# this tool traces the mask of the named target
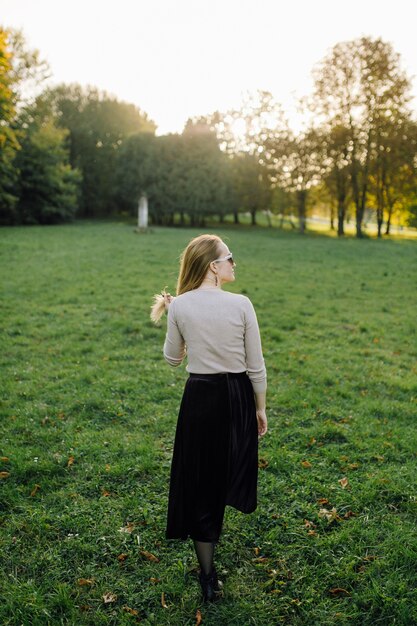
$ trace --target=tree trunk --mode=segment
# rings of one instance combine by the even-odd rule
[[[377,233],[378,238],[381,238],[382,234],[381,233],[383,222],[383,210],[378,208],[377,211],[377,221],[378,235]]]
[[[184,212],[182,211],[180,211],[180,224],[182,227],[185,223],[185,219]]]
[[[234,222],[235,224],[239,224],[239,216],[237,211],[235,211],[233,215],[234,215]]]
[[[256,209],[253,209],[249,212],[251,212],[251,224],[252,226],[256,226]]]
[[[345,207],[343,199],[339,199],[338,206],[338,226],[337,233],[339,237],[344,235],[344,227],[345,211]]]
[[[272,225],[271,214],[269,210],[266,210],[266,215],[267,217],[268,227],[270,227],[271,229]]]
[[[335,212],[333,204],[333,201],[332,204],[330,208],[330,228],[332,231],[335,230],[334,222],[335,218]]]
[[[300,234],[304,234],[306,226],[306,206],[307,190],[297,191],[297,204],[298,212],[299,226],[299,230]]]
[[[363,235],[362,230],[363,212],[360,208],[356,208],[356,234],[357,238],[362,238]]]
[[[390,235],[390,228],[393,209],[391,205],[389,208],[388,216],[387,220],[386,225],[385,235]]]
[[[219,215],[219,221],[222,225],[224,222],[224,215],[225,214],[221,213]]]

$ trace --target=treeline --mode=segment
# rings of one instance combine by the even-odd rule
[[[188,223],[202,226],[207,218],[233,214],[236,223],[241,212],[250,213],[253,225],[260,210],[270,219],[273,214],[291,218],[296,215],[299,229],[303,233],[309,212],[327,211],[332,225],[343,236],[347,219],[355,219],[357,237],[363,236],[364,221],[373,215],[378,225],[378,235],[389,232],[394,214],[400,215],[402,223],[417,226],[417,126],[410,107],[410,81],[401,69],[399,55],[383,40],[366,38],[338,44],[314,70],[314,93],[303,101],[304,110],[314,115],[305,130],[296,134],[290,128],[281,107],[267,91],[249,96],[238,110],[215,113],[188,121],[182,133],[156,137],[156,125],[142,110],[91,87],[66,85],[40,90],[49,70],[37,52],[27,51],[22,34],[0,28],[0,220],[2,224],[53,223],[79,217],[92,218],[118,214],[136,215],[139,196],[147,194],[152,221],[158,224]],[[28,85],[36,85],[39,96],[28,98]]]

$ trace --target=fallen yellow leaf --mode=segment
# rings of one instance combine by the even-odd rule
[[[163,608],[168,608],[168,607],[165,601],[165,596],[164,592],[162,592],[161,597],[161,604]]]
[[[130,614],[135,616],[139,615],[139,612],[136,610],[129,607],[125,605],[122,608],[122,609]]]
[[[35,496],[37,492],[41,487],[39,484],[35,484],[35,485],[33,489],[30,494],[31,497]]]
[[[343,478],[338,480],[339,483],[344,490],[349,484],[348,478],[344,477]]]
[[[143,556],[148,560],[155,562],[159,562],[159,558],[154,555],[151,553],[145,550],[141,550],[140,553]]]
[[[334,596],[349,596],[350,594],[346,589],[340,588],[334,588],[329,590],[329,593],[333,595]]]
[[[200,626],[200,625],[202,622],[202,615],[200,609],[197,609],[196,614],[196,626]]]
[[[321,505],[329,504],[329,502],[327,498],[321,498],[317,500],[317,503]]]
[[[78,578],[77,584],[80,586],[86,586],[90,585],[90,586],[94,584],[94,579],[90,579],[80,578],[79,580]]]
[[[305,460],[301,462],[301,465],[305,468],[311,468],[312,466],[312,465],[309,461]]]
[[[10,473],[6,471],[1,471],[0,474],[0,479],[4,479],[9,477],[10,475]]]

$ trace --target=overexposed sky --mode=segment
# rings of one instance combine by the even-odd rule
[[[415,0],[84,0],[0,0],[0,22],[2,26],[22,29],[29,46],[38,49],[52,68],[52,83],[73,82],[93,85],[141,108],[158,124],[158,133],[180,132],[188,117],[239,106],[244,92],[259,89],[268,90],[284,107],[295,128],[299,122],[296,113],[296,98],[310,93],[312,89],[311,69],[335,43],[367,35],[388,40],[401,55],[404,68],[410,77],[417,74],[417,41],[414,14]],[[413,94],[417,97],[417,78],[413,78]],[[412,105],[417,109],[417,98]]]

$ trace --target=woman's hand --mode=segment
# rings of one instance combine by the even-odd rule
[[[258,426],[258,436],[261,437],[265,435],[267,431],[267,421],[266,410],[264,409],[257,409],[256,413]]]
[[[165,309],[166,313],[167,312],[171,303],[175,297],[171,295],[172,294],[166,292],[162,292],[162,295],[164,299]]]

